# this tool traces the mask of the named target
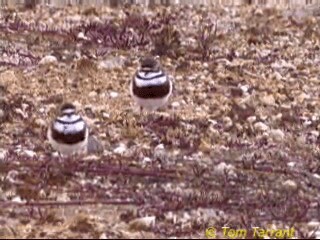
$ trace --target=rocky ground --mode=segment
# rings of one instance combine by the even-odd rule
[[[206,228],[214,226],[218,231],[217,236],[223,237],[221,227],[226,226],[236,229],[244,228],[250,230],[247,237],[252,236],[251,226],[272,229],[295,227],[295,237],[320,238],[319,208],[320,168],[319,146],[320,116],[319,19],[315,12],[289,11],[243,7],[237,9],[181,6],[147,8],[136,6],[125,6],[121,9],[68,6],[62,9],[38,6],[34,9],[2,9],[0,25],[0,211],[0,238],[73,238],[77,237],[100,238],[204,238]],[[73,102],[88,122],[92,134],[102,143],[103,152],[72,158],[59,158],[46,142],[46,127],[63,101]],[[169,105],[151,119],[139,114],[130,98],[128,88],[130,79],[137,69],[139,57],[149,53],[159,56],[164,67],[174,78],[175,89]]]

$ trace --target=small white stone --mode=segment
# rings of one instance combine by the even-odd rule
[[[5,115],[3,110],[1,108],[0,110],[0,119],[4,117]]]
[[[296,163],[297,162],[288,162],[287,165],[289,167],[295,167]]]
[[[164,150],[165,149],[163,144],[160,144],[155,147],[155,151]]]
[[[124,153],[125,153],[125,152],[127,149],[126,145],[122,143],[120,143],[118,147],[113,150],[114,153],[116,154],[120,154],[120,155]]]
[[[59,157],[59,153],[57,152],[52,152],[51,156],[52,154],[52,157],[57,158]]]
[[[78,39],[86,40],[89,38],[85,36],[83,32],[79,32],[77,36]]]
[[[244,85],[240,86],[240,88],[241,89],[243,93],[247,93],[250,87],[249,85]]]
[[[62,193],[58,195],[56,200],[60,202],[65,202],[70,201],[70,198],[67,193],[63,192],[65,193]]]
[[[285,135],[283,131],[279,129],[274,129],[270,130],[270,135],[273,140],[278,141],[282,141],[284,139]]]
[[[307,226],[308,224],[308,227],[313,228],[319,227],[320,226],[320,222],[316,220],[310,220],[312,221],[308,222]]]
[[[318,174],[313,174],[313,178],[314,177],[318,179],[320,179],[320,175]]]
[[[28,118],[28,117],[27,113],[23,112],[23,110],[19,108],[17,108],[16,107],[15,112],[20,115],[24,118]]]
[[[310,134],[315,137],[319,137],[320,134],[319,131],[315,130],[311,130],[313,131],[310,131]]]
[[[234,167],[232,165],[228,164],[224,163],[226,162],[222,162],[220,163],[215,167],[214,171],[219,174],[221,175],[225,173],[227,171],[234,170]]]
[[[263,14],[263,10],[261,8],[257,8],[254,13],[255,15],[262,16]]]
[[[172,102],[171,106],[174,108],[178,108],[180,105],[180,103],[178,102]]]
[[[154,216],[149,216],[145,217],[139,218],[133,220],[130,222],[129,223],[129,228],[133,230],[145,230],[149,229],[155,225],[156,217]]]
[[[97,96],[97,92],[96,91],[92,91],[87,95],[91,98],[93,98]]]
[[[187,80],[192,81],[193,81],[197,79],[197,76],[193,75],[190,76],[189,77],[188,75]]]
[[[212,126],[215,126],[218,122],[217,121],[213,119],[209,119],[208,122],[212,124]]]
[[[3,149],[0,149],[0,160],[4,160],[7,154],[7,151]]]
[[[110,118],[110,114],[106,112],[103,112],[102,115],[103,118],[106,119]]]
[[[183,76],[181,75],[177,75],[175,78],[175,80],[182,80],[183,78]]]
[[[41,189],[38,194],[40,196],[38,197],[45,198],[46,197],[46,193],[44,189]]]
[[[19,176],[19,172],[15,170],[10,170],[7,175],[7,180],[11,183],[17,183],[17,177]]]
[[[166,213],[165,212],[164,216],[166,220],[173,223],[174,224],[176,224],[177,220],[177,215],[170,211]]]
[[[303,122],[303,126],[306,127],[311,125],[312,123],[312,121],[308,120],[307,120]]]
[[[278,72],[276,71],[274,74],[274,75],[277,81],[278,79],[278,81],[282,80],[282,75]]]
[[[10,201],[17,203],[25,203],[26,201],[27,200],[23,200],[19,197],[21,196],[17,196],[15,197]]]
[[[247,118],[247,121],[251,124],[256,121],[257,117],[255,116],[251,116]]]
[[[228,128],[234,125],[233,124],[233,123],[230,117],[224,117],[223,120],[223,122],[226,128]]]
[[[286,181],[282,183],[284,187],[286,187],[288,189],[293,190],[297,189],[297,183],[295,181],[288,179],[290,180],[286,180]]]
[[[262,132],[270,130],[269,129],[269,125],[268,127],[265,123],[261,122],[258,122],[254,124],[254,129],[257,131],[262,131]]]
[[[142,161],[142,162],[146,164],[146,163],[150,163],[152,160],[148,157],[144,157]]]
[[[115,98],[119,96],[119,93],[113,91],[112,90],[109,94],[111,98]]]
[[[27,156],[31,158],[36,156],[37,155],[34,151],[30,150],[24,150],[23,153]]]
[[[56,57],[51,55],[48,55],[44,57],[39,61],[39,65],[54,63],[58,62],[57,58]]]
[[[102,233],[99,237],[99,239],[108,239],[106,234],[104,233]]]

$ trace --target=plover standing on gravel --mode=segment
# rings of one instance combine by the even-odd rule
[[[47,133],[47,137],[52,147],[62,155],[69,155],[81,153],[85,153],[87,149],[89,131],[88,127],[86,123],[82,117],[76,113],[76,108],[73,104],[69,103],[64,103],[60,109],[60,113],[52,122],[48,129]]]
[[[141,110],[143,108],[148,111],[154,111],[163,106],[167,103],[169,98],[172,93],[173,84],[169,77],[164,71],[159,61],[153,57],[143,57],[140,62],[140,67],[131,81],[130,86],[130,93],[135,102],[139,105]]]

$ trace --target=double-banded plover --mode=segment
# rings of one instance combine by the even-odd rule
[[[168,102],[168,100],[172,93],[173,84],[170,78],[167,74],[163,69],[159,61],[153,57],[145,57],[140,60],[140,66],[131,81],[130,86],[130,93],[135,102],[138,104],[141,110],[144,109],[148,111],[154,111],[163,106]]]
[[[82,153],[85,153],[87,149],[89,130],[87,125],[83,118],[76,112],[76,108],[73,104],[69,103],[63,104],[57,117],[53,120],[48,128],[47,133],[47,137],[52,147],[62,155],[70,155]]]

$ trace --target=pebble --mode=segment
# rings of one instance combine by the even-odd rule
[[[170,211],[170,212],[165,213],[164,216],[166,220],[173,223],[174,224],[176,224],[177,220],[177,215]]]
[[[296,163],[297,162],[288,162],[287,165],[289,167],[295,167]]]
[[[4,118],[5,115],[3,110],[1,108],[0,110],[0,119]]]
[[[285,135],[283,131],[279,129],[274,129],[270,130],[270,136],[273,140],[278,141],[282,141],[284,139]]]
[[[218,124],[218,122],[217,121],[213,119],[209,119],[208,122],[211,123],[212,126],[214,126]]]
[[[63,193],[62,193],[58,195],[56,201],[63,202],[71,201],[70,200],[70,198],[66,192],[65,192]]]
[[[192,76],[188,76],[187,78],[188,79],[186,80],[193,81],[197,79],[197,76],[195,75],[190,75]]]
[[[296,190],[297,188],[297,183],[294,181],[289,179],[282,183],[283,186],[286,187],[287,190]]]
[[[144,157],[142,161],[144,164],[152,162],[152,160],[148,157]]]
[[[155,151],[164,150],[165,149],[163,144],[160,144],[155,147]]]
[[[315,137],[319,137],[320,134],[319,131],[315,130],[311,130],[313,131],[310,131],[310,134]]]
[[[31,150],[23,150],[23,153],[27,156],[31,158],[35,157],[37,155],[36,152],[35,152]]]
[[[119,96],[119,93],[113,91],[112,90],[109,94],[111,98],[115,98]]]
[[[102,233],[99,237],[99,239],[108,239],[107,235],[105,234],[107,233]]]
[[[257,131],[263,131],[261,132],[267,131],[269,130],[269,126],[262,122],[258,122],[254,124],[254,129]]]
[[[309,226],[307,227],[314,228],[320,227],[320,222],[316,220],[312,220],[309,222],[308,223],[307,225]]]
[[[79,32],[77,36],[78,39],[87,40],[88,38],[88,36],[87,38],[83,32]]]
[[[183,76],[181,75],[177,75],[175,78],[175,80],[183,80]]]
[[[241,85],[240,88],[241,89],[243,93],[247,93],[250,88],[250,86],[248,85]]]
[[[226,171],[229,171],[234,169],[234,166],[230,165],[232,164],[227,164],[224,162],[219,163],[215,168],[214,171],[217,173],[221,175],[225,174]]]
[[[247,118],[247,121],[251,124],[256,121],[257,117],[255,116],[251,116]]]
[[[17,203],[25,203],[26,201],[27,200],[22,200],[20,196],[18,196],[14,197],[11,201]]]
[[[167,152],[166,152],[163,144],[160,144],[156,146],[154,150],[154,157],[157,158],[162,159],[160,160],[165,160],[168,156]]]
[[[174,108],[178,108],[180,105],[180,103],[178,102],[172,102],[171,106]]]
[[[154,216],[148,216],[146,217],[138,218],[131,221],[128,225],[130,230],[143,231],[144,229],[144,231],[149,229],[155,225],[156,217]]]
[[[110,114],[106,112],[102,112],[102,116],[105,120],[106,119],[110,118]]]
[[[254,14],[258,16],[262,16],[263,14],[263,10],[261,8],[257,8],[254,13]]]
[[[267,105],[275,105],[275,101],[274,96],[270,94],[271,95],[266,95],[261,97],[260,99],[262,102],[263,103]]]
[[[278,72],[276,71],[274,74],[276,80],[280,81],[281,79],[282,81],[282,75]]]
[[[39,65],[50,64],[50,63],[54,63],[58,62],[57,58],[56,57],[51,55],[48,55],[44,57],[39,61]]]
[[[120,143],[118,147],[113,150],[114,153],[116,154],[120,154],[120,155],[124,153],[125,153],[125,152],[127,149],[126,145],[124,143]]]
[[[20,108],[16,108],[15,111],[16,113],[20,115],[24,118],[28,118],[28,114],[21,109]]]
[[[91,98],[93,98],[97,96],[97,92],[96,91],[92,91],[87,95]]]
[[[233,125],[233,123],[230,117],[224,117],[223,120],[223,122],[226,128],[232,127]]]
[[[314,177],[320,180],[320,175],[318,174],[313,174],[313,178]]]
[[[41,118],[39,118],[35,120],[35,124],[40,127],[45,127],[47,124],[45,120]]]
[[[6,156],[7,152],[6,150],[2,149],[0,149],[0,160],[4,160]]]

